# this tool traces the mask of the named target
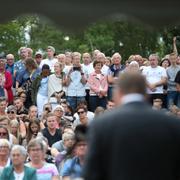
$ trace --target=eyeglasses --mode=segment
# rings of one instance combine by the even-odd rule
[[[0,146],[0,148],[3,148],[6,149],[10,147],[6,146]]]
[[[34,57],[38,58],[42,58],[42,56],[41,55],[37,55]]]
[[[16,113],[13,111],[7,111],[7,114],[11,114],[9,113],[14,114]]]
[[[63,112],[63,110],[61,109],[56,109],[53,111],[58,111]]]
[[[80,112],[76,112],[79,114],[82,114],[86,111],[78,111]]]
[[[26,96],[19,96],[22,98],[26,98]]]
[[[0,136],[6,136],[8,134],[5,132],[0,132]]]
[[[35,148],[33,149],[34,148],[30,149],[30,151],[37,152],[37,151],[41,151],[43,149],[39,148]]]

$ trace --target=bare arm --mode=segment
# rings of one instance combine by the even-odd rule
[[[53,175],[52,180],[60,180],[60,177],[58,176],[54,176]]]
[[[178,57],[178,53],[176,43],[176,37],[173,37],[173,51]]]
[[[156,87],[163,85],[165,85],[167,82],[167,78],[166,77],[162,77],[160,81],[157,82],[152,84],[148,83],[147,84],[148,88],[152,89],[150,90],[153,91],[154,91]]]
[[[68,176],[66,176],[61,179],[63,180],[70,180],[70,177]]]
[[[112,75],[108,75],[107,79],[108,81],[108,83],[113,84],[114,83],[114,79]]]
[[[82,84],[86,84],[87,82],[87,80],[84,74],[85,73],[81,73],[81,82]]]
[[[51,148],[51,154],[54,158],[55,157],[59,154],[59,151],[55,148]]]
[[[26,127],[23,121],[21,120],[19,121],[20,125],[19,127],[20,129],[20,133],[23,139],[26,135]]]

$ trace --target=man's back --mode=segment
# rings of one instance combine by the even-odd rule
[[[180,172],[180,161],[180,121],[170,116],[164,115],[157,111],[152,110],[149,106],[142,102],[133,102],[124,105],[119,109],[116,110],[111,113],[106,114],[98,119],[92,125],[89,132],[90,138],[89,155],[88,153],[85,170],[85,180],[114,180],[118,179],[123,180],[171,180],[178,179]]]

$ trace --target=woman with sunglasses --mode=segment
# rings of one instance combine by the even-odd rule
[[[13,125],[14,123],[17,124],[18,124],[19,134],[21,137],[21,139],[25,138],[26,134],[26,128],[24,122],[19,118],[17,118],[17,110],[15,106],[11,105],[7,107],[7,115],[10,121],[10,124],[13,120],[14,121]],[[14,134],[16,134],[15,137],[20,140],[18,137],[17,133]],[[16,123],[14,122],[16,121]]]
[[[10,165],[10,149],[11,147],[9,141],[6,139],[0,139],[0,178],[2,173],[2,172],[4,168]],[[7,136],[8,134],[7,130],[0,127],[0,138],[3,137]]]

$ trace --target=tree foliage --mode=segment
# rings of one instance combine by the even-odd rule
[[[136,24],[131,22],[125,21],[120,21],[112,22],[108,21],[94,23],[82,32],[78,34],[70,34],[60,30],[54,25],[48,21],[46,21],[37,16],[23,16],[25,17],[20,17],[6,24],[0,25],[0,47],[2,52],[8,53],[12,53],[17,56],[18,49],[22,46],[26,46],[30,47],[35,51],[40,49],[45,50],[48,45],[51,45],[55,47],[57,53],[63,53],[64,51],[68,51],[91,52],[95,49],[98,49],[105,53],[107,56],[111,56],[115,52],[119,52],[125,61],[131,54],[140,54],[144,57],[148,57],[150,53],[159,53],[161,57],[168,53],[172,51],[172,40],[173,36],[178,35],[180,31],[180,26],[172,27],[165,27],[158,31],[151,28],[148,29],[141,24]],[[180,44],[178,39],[177,45],[179,48]],[[27,33],[29,35],[29,39],[26,38]],[[160,41],[161,38],[164,41]]]

